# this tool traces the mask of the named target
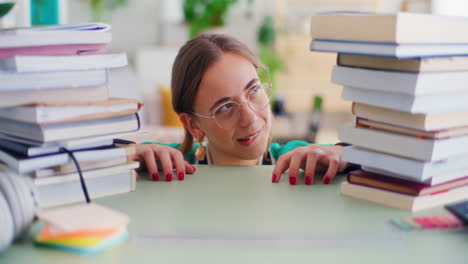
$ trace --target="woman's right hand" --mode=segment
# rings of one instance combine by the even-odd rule
[[[196,170],[196,168],[184,160],[183,154],[178,150],[171,147],[157,144],[135,144],[136,151],[135,155],[130,156],[130,160],[143,162],[147,169],[152,180],[157,181],[160,179],[159,170],[163,170],[162,171],[166,181],[172,181],[173,177],[173,169],[175,168],[177,177],[179,181],[184,180],[186,174],[193,174]]]

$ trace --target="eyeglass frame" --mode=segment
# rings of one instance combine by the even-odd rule
[[[216,108],[213,112],[213,114],[214,115],[210,116],[203,115],[193,112],[190,113],[196,116],[214,120],[217,125],[221,128],[223,128],[224,127],[220,125],[216,119],[215,114],[216,116],[215,112],[220,108]],[[238,107],[239,105],[239,111],[242,104],[247,103],[248,107],[253,111],[256,112],[260,111],[260,110],[256,110],[251,107],[249,97],[245,98],[244,99],[244,95],[241,103],[239,103],[235,101],[229,102],[237,104]],[[257,86],[261,86],[263,90],[265,90],[264,85],[268,85],[268,88],[271,89],[272,85],[273,84],[267,83],[261,83]],[[262,110],[266,108],[269,104],[270,106],[270,96],[267,95],[268,101],[268,102]]]

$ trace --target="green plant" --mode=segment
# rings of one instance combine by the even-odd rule
[[[281,58],[274,49],[274,45],[276,37],[276,32],[273,24],[273,20],[271,16],[266,16],[262,24],[259,29],[257,36],[257,40],[259,44],[259,58],[262,63],[266,69],[259,72],[259,77],[262,82],[270,82],[272,85],[271,97],[274,105],[276,98],[276,74],[281,71],[285,68],[284,64]]]
[[[112,11],[120,7],[125,6],[128,2],[128,0],[88,0],[90,5],[92,16],[93,21],[102,21],[104,16],[105,11],[108,10]]]
[[[189,25],[189,37],[192,38],[196,36],[206,30],[211,28],[223,26],[225,25],[225,21],[226,15],[231,5],[237,2],[237,0],[185,0],[183,4],[183,11],[185,20]]]

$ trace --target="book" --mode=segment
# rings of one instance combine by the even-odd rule
[[[53,103],[44,102],[29,104],[20,106],[0,108],[0,118],[12,120],[29,123],[48,124],[61,122],[80,121],[124,115],[138,112],[142,105],[136,99],[126,99],[112,98],[104,101],[78,102],[51,102]]]
[[[468,124],[468,111],[460,112],[437,113],[429,114],[414,114],[365,104],[359,103],[352,103],[352,113],[358,117],[361,117],[369,119],[378,120],[391,124],[417,129],[430,131],[431,130],[439,130],[463,126]]]
[[[464,186],[448,190],[448,191],[439,193],[432,195],[413,196],[365,186],[343,182],[340,187],[341,194],[375,203],[397,208],[413,211],[417,211],[431,208],[441,206],[468,198],[468,186]]]
[[[109,43],[111,40],[110,26],[105,24],[81,24],[77,25],[64,25],[52,26],[34,27],[14,28],[4,29],[0,30],[0,48],[23,47],[54,45],[79,44],[96,44]]]
[[[367,69],[338,66],[334,66],[332,74],[332,82],[346,86],[358,87],[358,88],[391,93],[399,93],[411,95],[425,95],[445,93],[468,93],[468,88],[466,84],[468,81],[468,71],[441,72],[419,73],[401,72]]]
[[[107,175],[127,170],[131,170],[139,168],[139,163],[134,161],[128,161],[126,162],[117,164],[110,166],[103,166],[99,168],[86,170],[82,171],[84,177],[91,176],[89,177]],[[74,179],[79,178],[79,174],[75,171],[70,172],[58,175],[56,174],[30,174],[35,181],[37,177],[38,178],[44,178],[44,180],[38,182],[47,183],[55,183],[63,181],[73,180]]]
[[[397,134],[376,130],[355,127],[351,125],[345,125],[339,132],[339,140],[347,142],[360,147],[408,158],[424,161],[436,161],[446,159],[453,156],[468,154],[468,136],[436,140],[432,139],[422,139],[417,137]]]
[[[62,88],[48,89],[28,90],[24,90],[1,92],[0,101],[0,107],[8,107],[34,103],[39,102],[47,102],[51,103],[58,102],[80,102],[103,101],[108,99],[108,89],[106,85],[99,86],[84,87]]]
[[[394,110],[415,114],[428,114],[458,112],[468,111],[468,93],[446,93],[434,95],[421,95],[417,96],[384,92],[358,88],[349,86],[344,86],[341,95],[343,99],[351,101]]]
[[[463,177],[468,175],[468,165],[466,161],[468,158],[468,154],[464,154],[455,156],[451,156],[445,159],[429,162],[406,158],[401,156],[393,155],[356,146],[350,146],[343,149],[342,159],[353,164],[359,164],[364,170],[378,173],[402,179],[433,185]]]
[[[82,87],[101,86],[106,85],[108,81],[108,72],[104,69],[97,70],[75,71],[60,71],[21,73],[0,71],[0,78],[2,81],[0,84],[0,92],[4,92],[26,90],[44,90],[58,88],[67,88]]]
[[[112,137],[108,136],[100,137],[94,137],[83,139],[73,140],[54,143],[48,143],[40,145],[32,145],[25,143],[17,142],[10,140],[7,135],[4,140],[2,137],[4,135],[0,135],[0,148],[11,152],[17,153],[24,156],[30,157],[48,154],[52,154],[60,151],[60,148],[64,147],[70,150],[74,150],[94,148],[113,145],[113,141]]]
[[[103,43],[99,44],[75,44],[53,45],[38,46],[26,47],[18,47],[0,48],[0,59],[4,59],[16,56],[64,56],[81,55],[104,54],[106,53],[108,47],[108,43]]]
[[[343,54],[338,54],[337,60],[337,64],[341,66],[383,70],[403,72],[423,72],[421,73],[430,72],[468,71],[468,56],[431,57],[424,58],[404,59],[399,59],[391,57],[371,56],[365,55]]]
[[[0,149],[0,160],[8,166],[12,170],[21,174],[33,173],[35,170],[57,166],[72,162],[72,160],[68,153],[59,153],[49,154],[32,157],[23,156],[14,152],[10,152],[4,149]],[[126,147],[109,147],[72,151],[78,163],[96,160],[101,160],[104,156],[108,159],[115,158],[126,158],[130,155],[134,155],[135,150],[133,145]]]
[[[314,39],[310,44],[309,50],[314,51],[333,52],[358,55],[367,55],[389,57],[393,57],[401,59],[408,59],[425,57],[446,56],[463,56],[468,54],[468,44],[428,44],[424,43],[418,44],[407,44],[385,43],[363,42],[342,41],[318,39]]]
[[[3,119],[0,119],[0,133],[11,135],[17,137],[28,139],[31,141],[42,142],[54,142],[89,137],[109,135],[113,134],[137,131],[140,127],[139,117],[137,113],[133,114],[90,120],[48,124],[43,125],[39,124],[21,122]]]
[[[447,129],[437,130],[428,131],[410,128],[405,127],[367,119],[360,117],[356,117],[356,127],[373,129],[378,130],[404,135],[412,136],[416,136],[420,138],[431,139],[444,139],[463,136],[468,136],[468,126],[465,126]]]
[[[61,176],[62,177],[39,178],[35,180],[35,185],[37,189],[38,197],[38,202],[41,208],[47,208],[79,202],[83,202],[85,198],[80,184],[79,177],[68,178]],[[88,192],[91,199],[125,193],[135,190],[136,178],[135,170],[125,170],[116,173],[98,176],[89,174],[82,177],[84,177]]]
[[[371,13],[347,12],[330,12],[326,13],[322,13],[312,16],[311,25],[311,34],[313,38],[320,39],[345,40],[350,41],[384,42],[403,43],[468,43],[468,37],[465,33],[468,23],[468,18],[459,16],[447,16],[428,14],[404,12],[400,12],[395,14]]]
[[[23,72],[34,72],[57,71],[69,71],[92,70],[111,68],[122,67],[127,65],[127,58],[126,53],[108,53],[110,54],[71,56],[15,56],[3,59],[0,59],[0,71]]]
[[[448,191],[452,189],[468,185],[468,176],[433,185],[423,183],[419,183],[391,177],[381,174],[374,173],[362,170],[356,170],[350,172],[347,177],[349,183],[385,190],[408,195],[419,196],[439,193]]]

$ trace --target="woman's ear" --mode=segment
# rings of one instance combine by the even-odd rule
[[[196,139],[200,137],[200,136],[204,136],[204,133],[202,129],[200,128],[198,120],[195,119],[195,118],[190,115],[186,113],[180,113],[179,115],[179,119],[183,125],[189,132],[192,136],[192,137]]]

